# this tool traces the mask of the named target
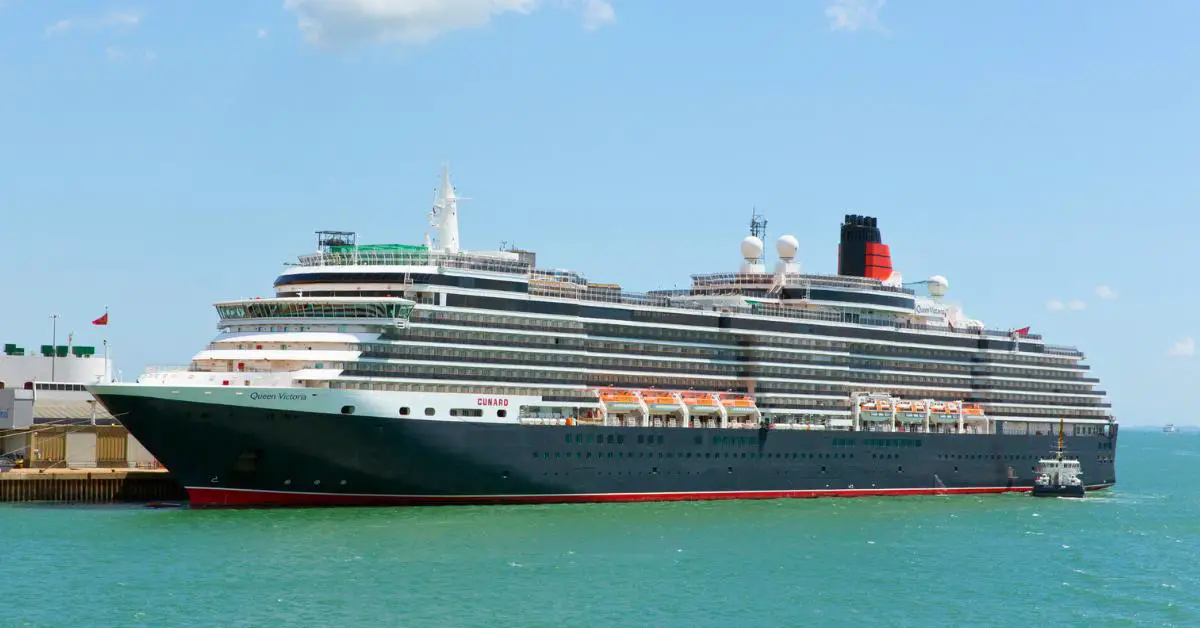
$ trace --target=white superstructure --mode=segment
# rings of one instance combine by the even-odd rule
[[[538,268],[532,253],[514,250],[466,252],[458,239],[458,198],[445,168],[429,221],[436,237],[426,237],[426,245],[359,245],[353,232],[320,232],[317,251],[282,271],[271,297],[217,303],[219,335],[185,367],[153,369],[138,380],[144,385],[355,391],[354,395],[396,393],[520,398],[522,410],[506,419],[564,418],[560,406],[609,424],[757,426],[764,422],[779,428],[1029,434],[1050,433],[1061,416],[1076,434],[1097,434],[1113,420],[1077,349],[1047,344],[1026,329],[990,330],[945,299],[950,283],[940,275],[921,282],[929,296],[917,295],[895,271],[873,270],[879,277],[801,273],[798,238],[785,234],[774,243],[778,260],[769,271],[760,234],[741,239],[739,272],[694,275],[689,289],[633,294],[614,284],[592,282],[576,272]],[[924,419],[879,421],[862,421],[863,394],[923,404]],[[847,216],[847,229],[875,229],[875,220]],[[957,412],[931,412],[932,404],[956,404]],[[391,400],[379,412],[395,415]],[[357,413],[376,404],[359,403]]]

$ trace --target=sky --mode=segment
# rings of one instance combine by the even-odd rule
[[[316,229],[356,230],[361,241],[421,243],[441,163],[449,161],[458,193],[463,247],[494,250],[505,242],[538,252],[539,262],[639,290],[686,286],[692,273],[734,271],[752,210],[767,216],[768,244],[784,233],[796,235],[805,271],[835,273],[838,227],[846,212],[875,216],[907,281],[943,274],[952,300],[992,329],[1030,326],[1050,343],[1080,346],[1122,424],[1186,423],[1197,369],[1200,298],[1187,274],[1200,266],[1196,243],[1200,153],[1200,58],[1193,43],[1200,3],[1186,1],[942,2],[907,0],[793,0],[736,5],[710,0],[110,0],[0,0],[0,270],[5,276],[0,318],[2,341],[34,347],[51,342],[51,313],[58,313],[58,339],[99,346],[106,337],[123,378],[132,380],[147,365],[184,364],[216,334],[213,301],[267,295],[283,264],[314,250]],[[109,327],[89,324],[108,307]]]

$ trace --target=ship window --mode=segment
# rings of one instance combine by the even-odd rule
[[[506,417],[507,413],[506,409],[501,409],[497,411],[497,416],[501,418],[502,418]]]
[[[430,407],[426,407],[423,413],[427,416],[433,416],[435,413],[435,409]]]
[[[410,413],[410,408],[408,407],[401,407],[399,410],[399,414],[402,416],[408,416]]]
[[[342,414],[353,414],[356,408],[352,405],[342,406],[341,411]]]

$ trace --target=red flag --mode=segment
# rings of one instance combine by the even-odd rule
[[[1027,336],[1030,331],[1030,325],[1022,328],[1013,330],[1012,334],[1023,336]]]
[[[105,312],[102,316],[92,321],[93,325],[108,325],[108,312]]]

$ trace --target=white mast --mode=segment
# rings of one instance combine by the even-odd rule
[[[460,249],[457,215],[457,203],[460,199],[456,195],[450,180],[450,175],[448,165],[443,165],[441,184],[430,213],[430,225],[436,229],[437,241],[440,250],[450,254],[458,253]]]

